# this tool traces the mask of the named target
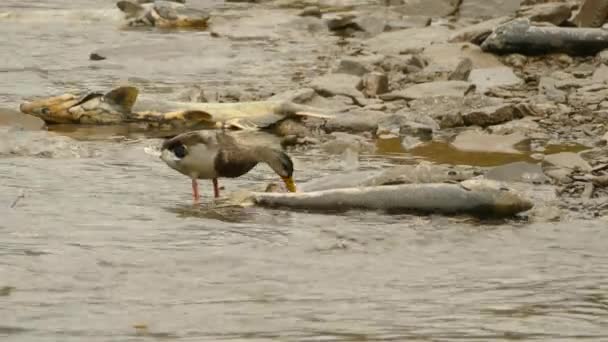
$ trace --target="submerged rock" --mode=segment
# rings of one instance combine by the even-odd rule
[[[46,128],[45,122],[41,119],[31,115],[25,115],[22,113],[15,110],[7,109],[0,108],[0,126],[8,126],[20,129],[31,130],[40,130]]]
[[[549,181],[548,177],[543,172],[541,165],[525,162],[515,162],[491,168],[485,173],[484,178],[506,182],[520,182],[536,184],[544,184]]]
[[[328,120],[324,126],[325,130],[329,132],[341,131],[352,132],[373,132],[377,130],[378,126],[378,122],[388,115],[383,112],[361,109],[355,109],[350,111],[342,113],[336,113],[334,117]]]
[[[520,133],[514,133],[506,135],[500,135],[484,133],[479,131],[464,131],[456,136],[451,145],[458,150],[470,152],[506,153],[515,154],[521,154],[521,152],[514,147],[528,140],[527,137]]]
[[[94,152],[79,142],[73,139],[53,133],[45,131],[35,131],[12,127],[0,127],[0,157],[20,157],[24,156],[42,158],[80,158],[93,156]]]
[[[322,143],[321,148],[326,152],[332,154],[343,154],[349,150],[356,153],[371,153],[375,151],[375,145],[369,142],[363,137],[356,135],[345,133],[339,132],[335,132],[330,135],[335,139]]]

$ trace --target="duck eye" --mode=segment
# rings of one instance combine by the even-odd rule
[[[43,115],[47,115],[51,113],[50,112],[48,108],[44,107],[42,109],[41,107],[41,112]]]
[[[187,154],[187,150],[185,146],[181,144],[179,144],[173,148],[173,153],[174,153],[176,157],[180,158],[180,159],[185,157]]]

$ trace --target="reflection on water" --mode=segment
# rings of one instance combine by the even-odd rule
[[[495,222],[431,215],[386,215],[376,212],[325,214],[216,205],[210,191],[202,192],[201,206],[192,206],[190,182],[144,149],[158,145],[160,136],[150,136],[116,127],[92,128],[55,127],[49,129],[78,141],[41,136],[17,131],[3,131],[2,142],[12,142],[0,159],[0,337],[7,341],[292,341],[502,341],[514,340],[591,341],[608,340],[608,266],[606,217],[595,221],[534,224],[519,221]],[[152,94],[173,94],[193,83],[208,89],[233,86],[259,90],[270,84],[274,90],[292,87],[294,74],[307,78],[321,72],[316,54],[336,49],[332,40],[290,28],[293,12],[264,9],[264,5],[232,4],[222,1],[190,0],[192,6],[216,8],[231,15],[217,29],[228,38],[211,39],[207,33],[117,29],[113,1],[5,0],[0,3],[0,44],[4,53],[0,82],[0,108],[16,108],[22,99],[85,89],[103,91],[126,80]],[[461,154],[442,144],[431,144],[405,153],[398,142],[379,141],[380,154],[360,157],[361,169],[377,169],[395,163],[414,162],[416,158],[482,165],[529,159],[528,154],[513,156]],[[298,183],[332,174],[343,175],[340,157],[314,151],[293,152]],[[261,164],[244,177],[224,182],[225,193],[262,188],[277,176]],[[108,48],[118,57],[100,63],[88,60],[91,51]],[[23,140],[34,135],[36,147]],[[549,147],[549,154],[564,147]],[[23,193],[16,206],[10,205]]]

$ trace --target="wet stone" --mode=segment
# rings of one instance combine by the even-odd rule
[[[349,150],[353,152],[359,153],[363,152],[370,153],[375,151],[375,145],[369,142],[363,137],[356,135],[340,132],[335,132],[330,135],[335,139],[326,142],[321,145],[321,147],[325,152],[333,154],[341,154]]]

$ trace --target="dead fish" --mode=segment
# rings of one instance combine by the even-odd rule
[[[146,124],[151,128],[216,128],[223,127],[228,129],[255,130],[267,128],[287,119],[301,119],[307,117],[330,119],[331,115],[324,114],[318,109],[285,101],[257,101],[234,103],[203,103],[172,101],[149,97],[140,99],[138,89],[130,85],[116,88],[104,94],[97,92],[85,93],[81,95],[69,93],[57,96],[23,102],[20,106],[21,113],[32,115],[43,120],[48,124],[67,124],[112,125],[135,123]]]
[[[327,212],[344,211],[356,209],[363,210],[376,210],[450,214],[468,214],[485,217],[508,217],[533,208],[532,202],[500,182],[478,179],[470,179],[459,183],[429,183],[374,186],[332,189],[320,191],[291,193],[262,192],[244,193],[236,193],[233,198],[233,203],[239,203],[243,205],[254,205],[264,207],[272,207],[296,209],[318,212]]]
[[[152,1],[139,1],[121,0],[116,3],[117,7],[124,13],[127,20],[127,25],[132,27],[141,26],[146,26],[164,28],[192,28],[203,29],[207,28],[210,17],[208,12],[185,7],[182,1]]]

